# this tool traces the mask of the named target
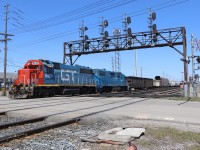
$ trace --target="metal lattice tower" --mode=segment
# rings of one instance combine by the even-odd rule
[[[114,71],[114,58],[112,57],[111,56],[112,60],[112,71]]]
[[[116,72],[120,72],[121,71],[121,67],[120,52],[119,51],[115,51],[115,59],[114,60],[115,64],[114,67],[115,65],[115,70]],[[114,39],[116,49],[120,48],[119,47],[119,45],[120,41],[119,36],[121,33],[120,29],[114,29],[113,34],[115,38],[115,41]]]

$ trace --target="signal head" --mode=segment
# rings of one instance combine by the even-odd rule
[[[106,31],[104,32],[104,36],[106,39],[109,35],[108,36],[108,31]]]
[[[106,19],[104,22],[104,26],[107,27],[108,25],[108,21]]]
[[[200,57],[199,55],[196,59],[197,62],[200,63]]]
[[[156,18],[156,13],[154,11],[151,16],[154,21]]]
[[[130,24],[131,22],[131,17],[127,17],[127,23]]]
[[[132,32],[131,28],[128,28],[127,30],[128,34],[127,32],[128,36],[132,36]]]

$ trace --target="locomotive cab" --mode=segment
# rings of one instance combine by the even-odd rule
[[[25,98],[30,97],[33,95],[34,87],[39,84],[43,84],[44,82],[44,78],[43,80],[44,74],[44,70],[43,72],[44,64],[39,60],[30,60],[25,64],[23,69],[18,70],[18,76],[17,78],[11,87],[11,88],[9,91],[9,97],[14,98]]]
[[[44,73],[43,70],[44,66],[42,62],[38,60],[29,60],[24,66],[24,68],[19,70],[18,73],[18,78],[15,82],[16,85],[21,84],[26,85],[35,84],[35,85],[39,84],[43,84],[44,81],[43,80]]]

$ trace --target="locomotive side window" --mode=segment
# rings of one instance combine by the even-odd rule
[[[106,76],[106,75],[105,71],[99,71],[99,75],[102,76]]]
[[[54,64],[53,68],[56,69],[60,70],[60,64],[58,63],[53,62],[53,66]]]
[[[111,72],[111,74],[110,72],[111,78],[115,78],[115,73]]]
[[[92,69],[88,69],[80,68],[80,73],[93,74],[93,73]]]
[[[122,78],[120,73],[117,73],[117,78],[121,78],[120,77]]]

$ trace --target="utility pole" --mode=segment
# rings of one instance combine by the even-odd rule
[[[194,37],[192,33],[191,38],[191,43],[192,57],[192,89],[193,87],[192,91],[193,89],[192,96],[193,98],[194,96],[194,80],[195,72],[194,59]]]
[[[4,33],[0,33],[0,35],[4,35],[4,39],[2,40],[0,40],[2,42],[4,42],[4,90],[3,95],[6,96],[6,73],[7,59],[7,41],[12,39],[8,39],[8,36],[12,36],[14,35],[7,34],[7,28],[8,14],[8,6],[10,5],[6,4],[5,9],[6,7],[5,14],[5,21],[4,19],[5,23],[5,32]]]

